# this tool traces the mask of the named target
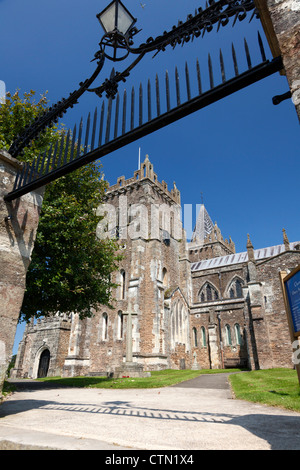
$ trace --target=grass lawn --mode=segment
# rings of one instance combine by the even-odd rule
[[[300,412],[300,388],[296,371],[291,369],[270,369],[266,370],[251,371],[246,373],[230,375],[229,379],[236,398],[253,402],[264,404],[271,406],[278,406],[283,408]]]
[[[300,412],[300,388],[296,371],[291,369],[270,369],[268,370],[250,371],[229,375],[229,378],[235,398],[283,408],[295,411]],[[38,380],[61,386],[81,388],[105,388],[109,389],[148,388],[160,388],[175,385],[181,382],[195,378],[203,374],[211,374],[233,372],[240,372],[240,369],[213,370],[167,370],[151,372],[151,377],[143,378],[126,378],[84,377],[64,378],[58,377],[39,379]]]
[[[169,386],[188,380],[195,378],[202,374],[223,373],[225,372],[238,371],[238,369],[215,370],[202,370],[197,370],[199,371],[191,370],[167,370],[151,372],[151,377],[141,378],[121,378],[91,377],[85,377],[63,378],[57,377],[41,379],[37,379],[46,382],[54,382],[58,385],[73,387],[104,388],[122,389],[135,388],[157,388]]]
[[[4,381],[4,383],[2,391],[2,397],[5,397],[15,391],[15,389],[14,385],[11,384],[6,381]],[[0,404],[1,402],[1,392],[0,394]]]

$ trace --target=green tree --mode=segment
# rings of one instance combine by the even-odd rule
[[[31,263],[27,274],[25,295],[21,312],[21,320],[28,320],[33,316],[47,316],[58,312],[77,313],[83,318],[91,315],[91,311],[101,305],[110,306],[112,289],[111,274],[116,269],[120,258],[117,254],[118,242],[111,240],[99,240],[96,236],[96,228],[101,217],[96,215],[96,210],[102,202],[107,183],[103,179],[99,164],[91,163],[47,185],[46,189]],[[18,91],[13,96],[8,92],[6,103],[0,107],[0,147],[8,150],[15,136],[40,113],[47,108],[47,98],[44,94],[35,102],[35,92],[25,93],[22,100]],[[39,153],[45,150],[66,132],[63,125],[60,129],[56,126],[47,130],[26,149],[19,160],[30,161]]]

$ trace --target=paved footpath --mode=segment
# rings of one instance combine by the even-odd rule
[[[227,374],[202,376],[175,386],[158,389],[139,389],[121,390],[58,388],[46,386],[34,381],[22,380],[18,385],[18,391],[9,396],[0,406],[0,449],[46,448],[70,450],[126,450],[130,451],[139,450],[277,450],[281,449],[300,450],[300,413],[292,412],[233,399],[228,383]]]

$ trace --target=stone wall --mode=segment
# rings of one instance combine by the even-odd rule
[[[300,3],[296,0],[254,0],[257,6],[259,11],[262,24],[272,52],[274,57],[281,55],[283,60],[284,68],[293,101],[300,121],[300,36],[299,32],[300,28]]]
[[[26,274],[30,261],[37,230],[44,189],[30,193],[10,203],[5,203],[4,196],[12,190],[17,172],[21,164],[4,150],[0,150],[0,263],[1,267],[0,282],[0,394],[8,366],[11,358],[16,330],[25,290],[26,280]]]
[[[281,255],[265,261],[257,266],[258,277],[262,284],[262,306],[259,315],[261,319],[257,328],[262,330],[261,339],[257,346],[259,355],[259,368],[280,367],[293,367],[291,342],[286,312],[284,304],[279,274],[280,271],[290,271],[300,264],[300,252],[287,251]]]

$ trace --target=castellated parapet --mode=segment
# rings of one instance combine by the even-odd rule
[[[191,241],[188,245],[190,261],[195,262],[200,259],[209,259],[217,257],[222,256],[233,254],[236,252],[235,248],[235,244],[229,236],[229,240],[223,238],[221,231],[217,225],[217,223],[213,224],[215,225],[211,225],[209,233],[207,231],[203,232],[205,235],[201,237],[194,236]],[[199,219],[196,223],[200,223]],[[201,209],[200,212],[201,215]]]
[[[67,353],[72,320],[72,316],[58,313],[56,315],[48,317],[39,318],[35,323],[33,318],[26,326],[23,340],[20,342],[15,366],[11,373],[12,378],[22,377],[23,378],[32,377],[55,376],[60,375],[62,370]],[[41,358],[44,353],[49,351],[50,354],[44,362],[46,369],[42,370],[41,363]]]
[[[154,171],[152,163],[149,161],[149,157],[147,154],[145,161],[141,164],[141,168],[135,171],[133,177],[126,180],[124,176],[119,177],[116,184],[111,186],[107,190],[107,194],[122,194],[124,189],[130,189],[131,186],[143,181],[147,180],[152,183],[152,187],[160,194],[170,202],[180,205],[181,203],[180,196],[180,192],[177,188],[175,182],[173,187],[170,191],[166,182],[165,181],[159,182],[157,175]]]

